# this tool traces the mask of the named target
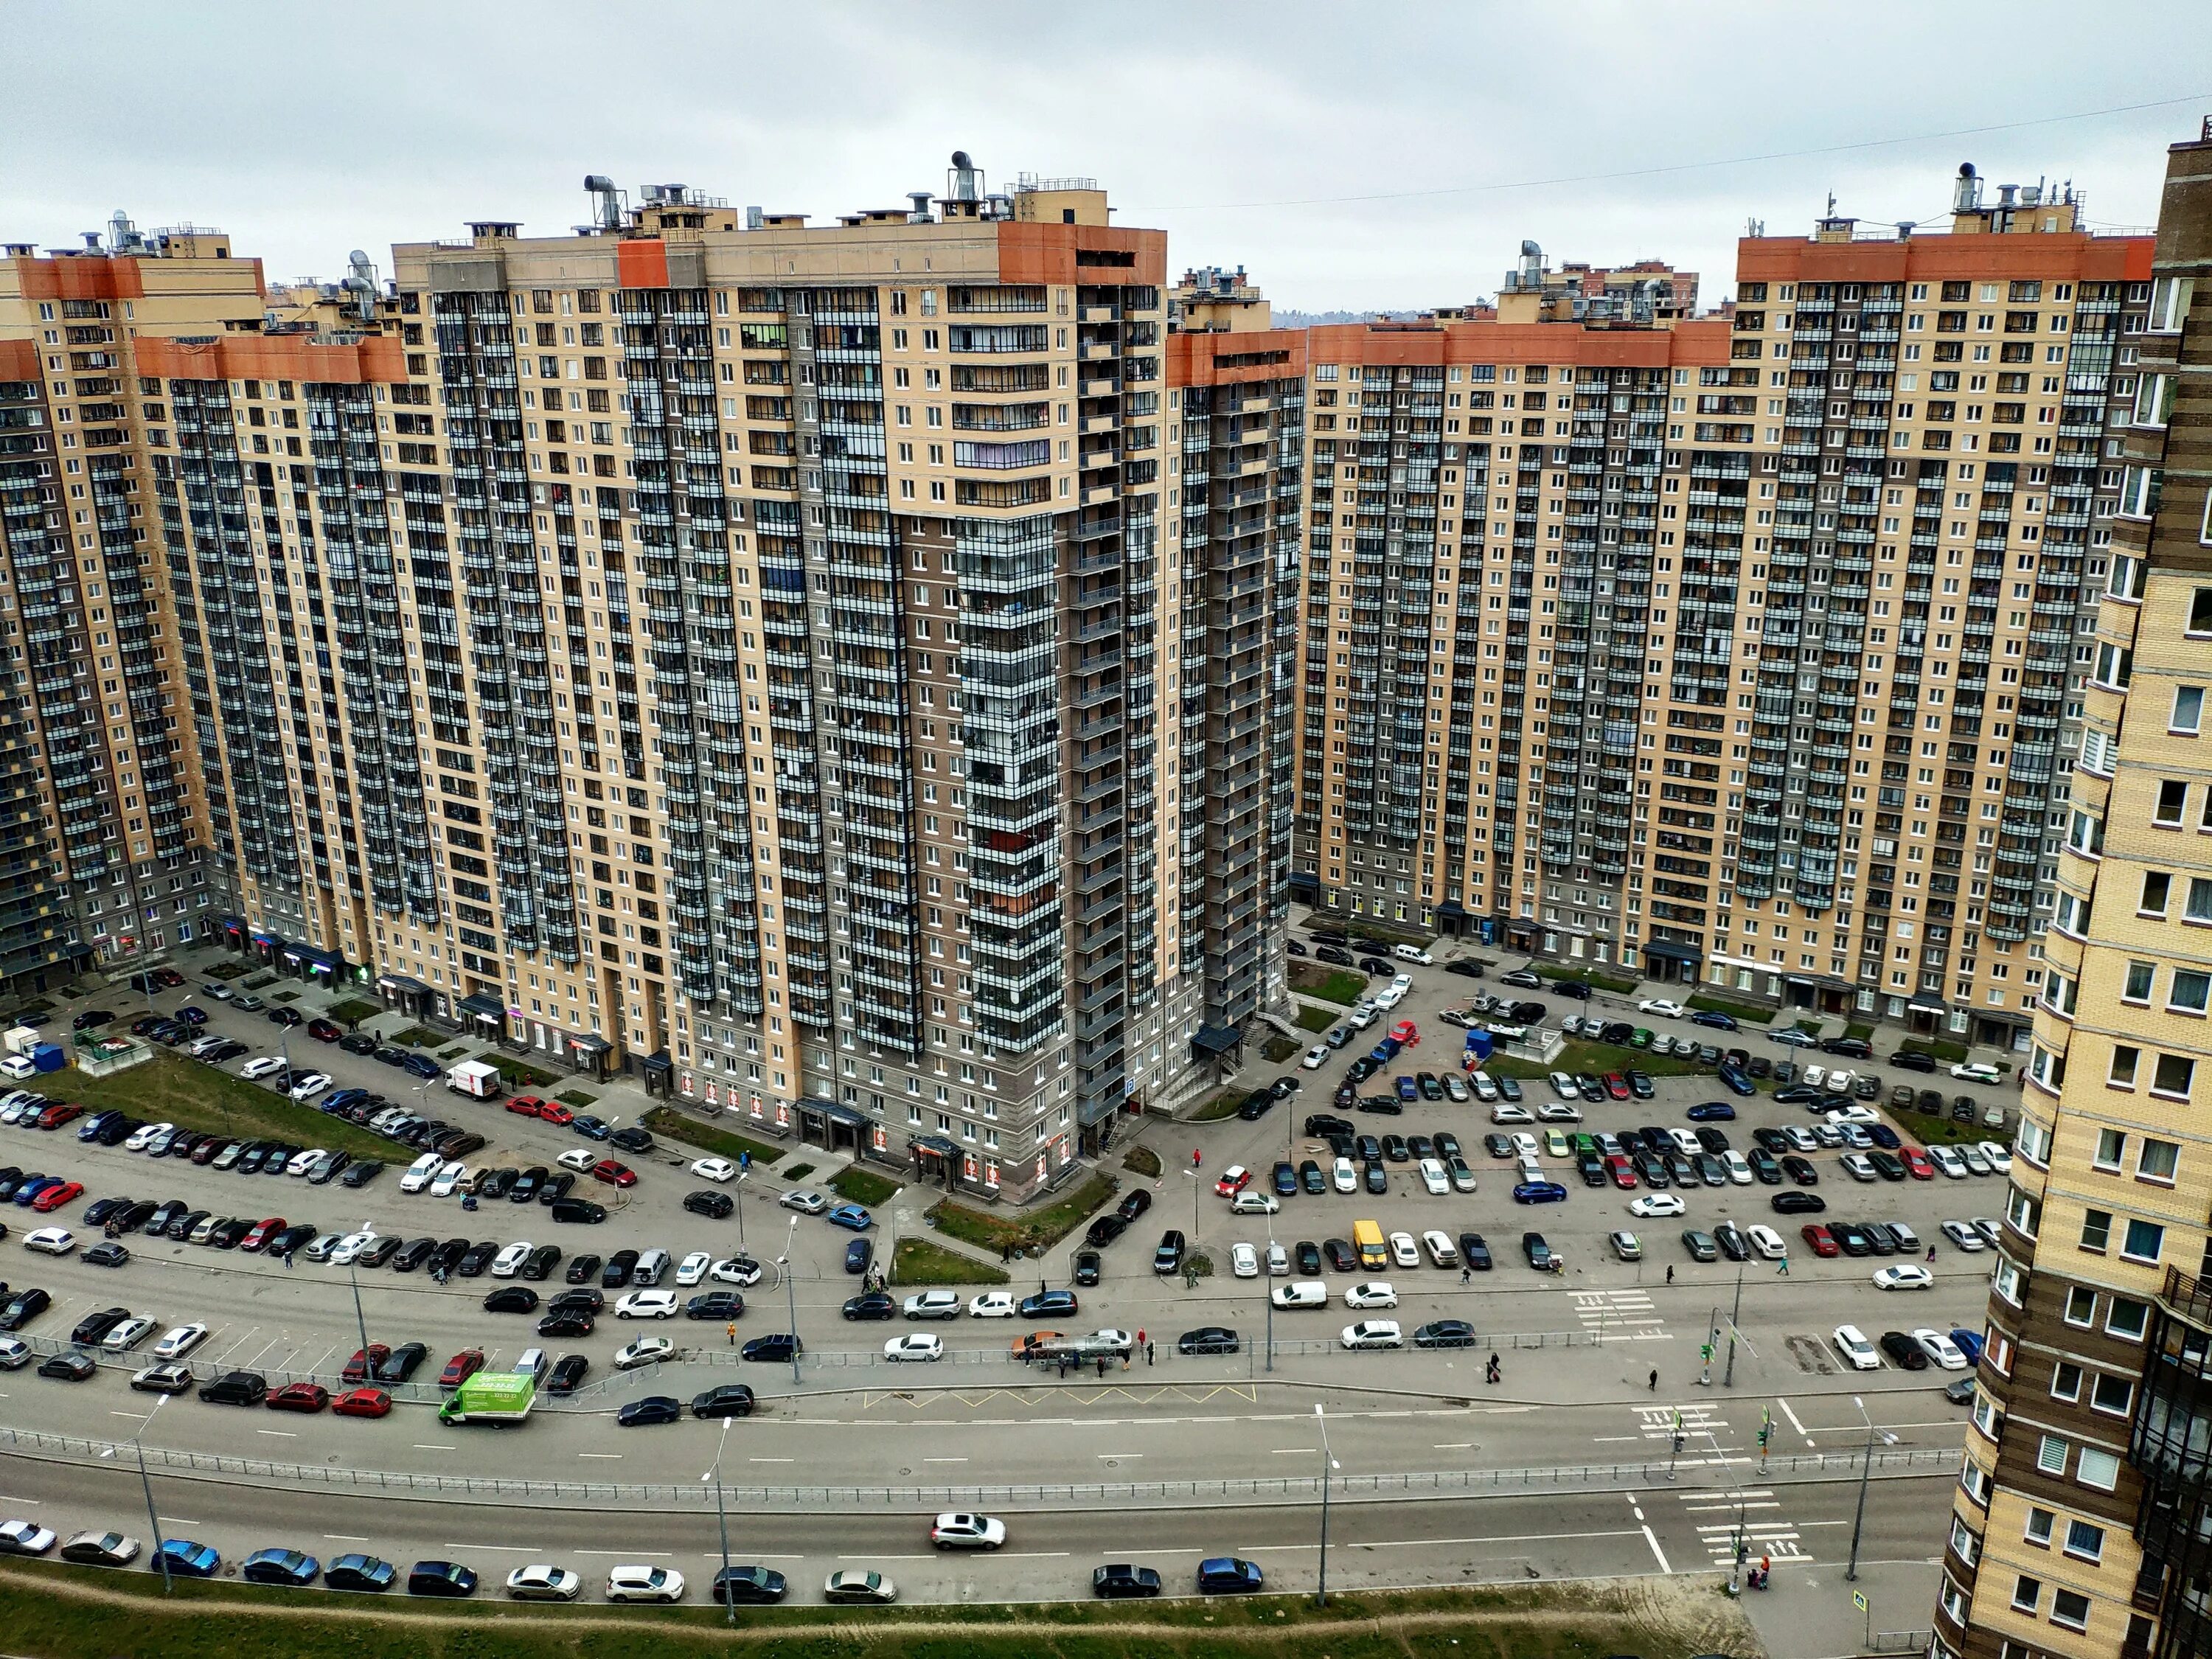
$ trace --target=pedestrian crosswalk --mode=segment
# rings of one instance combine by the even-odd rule
[[[1724,1450],[1732,1445],[1729,1427],[1716,1407],[1693,1402],[1680,1406],[1641,1406],[1635,1407],[1644,1438],[1668,1442],[1679,1427],[1685,1438],[1682,1455],[1692,1461],[1709,1461],[1716,1455],[1716,1444]]]
[[[1619,1290],[1577,1291],[1572,1293],[1578,1321],[1585,1330],[1607,1340],[1670,1340],[1671,1334],[1667,1332],[1647,1291],[1626,1287]]]
[[[1796,1562],[1814,1559],[1804,1546],[1797,1524],[1783,1515],[1779,1498],[1757,1491],[1737,1494],[1717,1491],[1702,1491],[1678,1494],[1705,1552],[1716,1566],[1726,1567],[1734,1564],[1740,1532],[1747,1559],[1754,1565],[1762,1558]]]

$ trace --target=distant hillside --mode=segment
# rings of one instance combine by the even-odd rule
[[[1417,311],[1352,311],[1343,310],[1309,313],[1277,306],[1272,311],[1273,325],[1285,328],[1307,328],[1322,325],[1354,324],[1373,321],[1413,321],[1422,313]]]

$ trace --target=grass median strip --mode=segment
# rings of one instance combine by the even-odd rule
[[[891,1283],[902,1286],[939,1286],[978,1285],[1003,1285],[1009,1282],[1009,1274],[996,1266],[977,1261],[965,1255],[924,1239],[906,1237],[896,1243],[891,1272]]]
[[[873,1172],[854,1167],[842,1170],[828,1183],[831,1190],[846,1200],[870,1207],[879,1206],[890,1200],[902,1190],[901,1184]]]
[[[389,1160],[407,1152],[361,1127],[320,1113],[313,1104],[297,1104],[266,1087],[158,1048],[152,1060],[101,1079],[71,1069],[47,1085],[55,1097],[80,1101],[90,1109],[118,1109],[149,1121],[165,1121],[191,1129],[251,1138],[276,1139]],[[299,1065],[308,1065],[311,1056],[297,1056]]]
[[[709,1572],[699,1570],[694,1604],[678,1607],[520,1605],[497,1601],[495,1576],[468,1606],[293,1591],[181,1579],[165,1598],[158,1574],[37,1565],[0,1565],[0,1618],[19,1633],[8,1646],[34,1659],[111,1659],[113,1655],[159,1653],[166,1659],[569,1659],[617,1650],[630,1659],[675,1659],[735,1650],[771,1653],[778,1659],[1376,1659],[1476,1653],[1498,1659],[1587,1659],[1624,1651],[1656,1659],[1756,1650],[1741,1611],[1697,1581],[1621,1584],[1591,1583],[1390,1592],[1336,1592],[1326,1610],[1297,1595],[1139,1602],[910,1606],[870,1613],[821,1606],[744,1610],[734,1630],[702,1595]]]
[[[767,1146],[711,1124],[701,1122],[665,1105],[648,1109],[639,1120],[643,1127],[659,1137],[682,1142],[738,1163],[742,1154],[749,1154],[755,1164],[771,1164],[782,1155],[781,1149]]]
[[[1067,1235],[1115,1195],[1118,1184],[1108,1174],[1093,1173],[1055,1203],[1029,1214],[999,1215],[979,1211],[947,1198],[927,1212],[940,1230],[949,1236],[990,1251],[1051,1244]]]

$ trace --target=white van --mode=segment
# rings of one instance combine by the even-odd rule
[[[671,1267],[671,1257],[665,1249],[656,1247],[646,1250],[640,1255],[633,1273],[633,1280],[635,1285],[647,1287],[657,1285]]]
[[[1270,1296],[1273,1304],[1277,1309],[1291,1310],[1323,1308],[1328,1304],[1328,1293],[1326,1283],[1317,1280],[1294,1280],[1273,1286]]]

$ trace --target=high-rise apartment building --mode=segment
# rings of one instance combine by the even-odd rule
[[[1948,235],[1867,231],[1846,219],[1823,220],[1811,240],[1753,238],[1741,246],[1737,306],[1726,319],[1580,316],[1561,303],[1533,245],[1501,291],[1496,319],[1314,330],[1298,878],[1321,903],[1389,922],[1457,932],[1827,1012],[1884,1015],[1959,1039],[2022,1042],[2042,978],[2036,934],[2051,909],[2063,789],[2122,473],[2105,453],[2148,295],[2148,239],[2093,236],[2077,228],[2075,199],[2005,187],[1991,206],[1969,171]]]
[[[2141,329],[2124,333],[2128,410],[2098,463],[2121,470],[2118,505],[2103,565],[2059,867],[2008,1200],[1991,1288],[1987,1346],[1942,1569],[1933,1650],[1942,1659],[1968,1656],[2187,1656],[2212,1647],[2212,1282],[2207,1273],[2212,1156],[2203,1115],[2212,1096],[2212,768],[2200,748],[2212,668],[2212,529],[2208,528],[2205,374],[2212,356],[2212,128],[2172,150],[2154,256],[2126,276],[2149,283]]]
[[[118,214],[106,241],[41,257],[26,243],[0,250],[0,826],[8,838],[0,880],[0,979],[27,989],[70,976],[96,958],[129,962],[195,937],[228,888],[227,843],[211,835],[164,543],[155,436],[167,421],[163,388],[137,356],[260,326],[260,274],[256,262],[234,259],[222,233],[189,227],[142,234]]]

